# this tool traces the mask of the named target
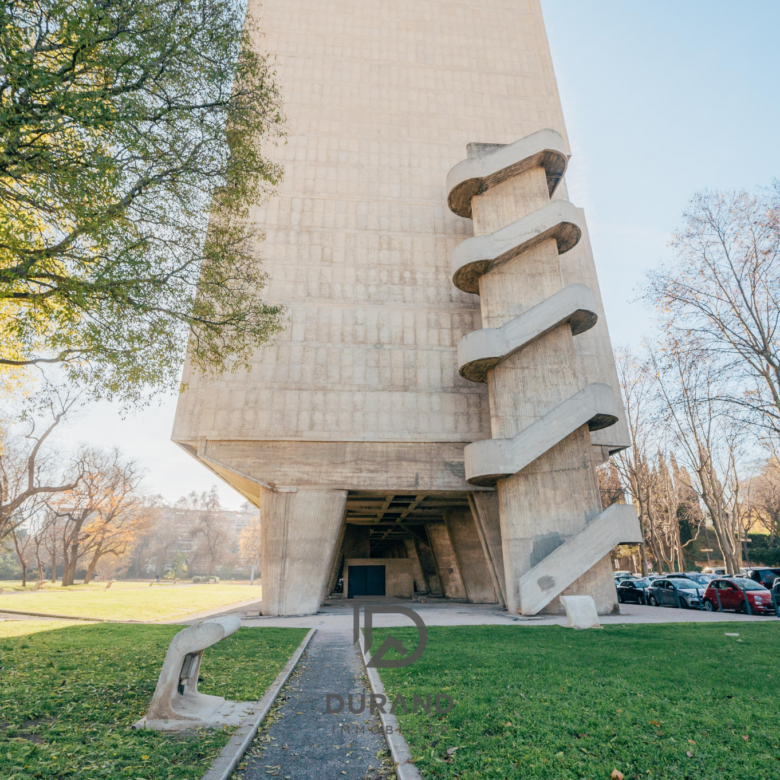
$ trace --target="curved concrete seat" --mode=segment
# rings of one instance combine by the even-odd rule
[[[466,379],[477,382],[485,382],[488,371],[507,357],[561,324],[569,321],[573,336],[586,331],[596,324],[598,317],[593,293],[587,286],[579,284],[571,284],[499,328],[487,328],[471,332],[462,338],[458,346],[458,357],[459,373]]]
[[[241,626],[241,618],[235,615],[229,615],[208,620],[188,627],[176,634],[170,643],[147,715],[134,724],[134,728],[144,728],[162,731],[179,731],[198,728],[219,728],[223,726],[237,726],[251,706],[251,702],[229,702],[222,697],[198,693],[197,687],[204,650],[236,632]]]
[[[452,252],[452,262],[453,284],[464,292],[479,293],[479,278],[493,268],[550,239],[556,239],[559,254],[565,253],[578,243],[582,234],[581,217],[576,207],[569,201],[557,200],[491,234],[471,237],[462,242]]]
[[[509,178],[536,167],[543,167],[546,173],[549,195],[551,196],[564,175],[568,161],[564,140],[559,133],[551,129],[544,129],[508,145],[501,146],[489,153],[464,160],[453,167],[447,175],[448,204],[451,211],[462,217],[472,218],[472,198]]]
[[[552,409],[511,439],[486,439],[467,444],[464,450],[465,474],[468,483],[479,486],[493,486],[498,480],[517,473],[583,425],[588,424],[590,430],[598,430],[614,424],[618,421],[619,407],[610,386],[594,382]]]

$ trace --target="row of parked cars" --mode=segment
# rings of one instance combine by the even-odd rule
[[[684,572],[638,577],[629,572],[615,572],[618,599],[619,603],[634,603],[652,606],[666,606],[714,611],[731,611],[762,615],[773,614],[780,616],[780,569],[758,568],[745,570],[739,575],[727,575],[723,573]]]

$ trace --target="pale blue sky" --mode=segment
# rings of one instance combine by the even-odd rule
[[[780,0],[541,0],[574,156],[567,175],[571,199],[586,209],[611,333],[616,344],[636,343],[649,328],[649,312],[635,299],[645,272],[667,255],[666,244],[692,194],[703,189],[755,189],[779,177],[780,79]],[[97,446],[117,446],[147,467],[147,488],[169,499],[218,484],[224,505],[234,509],[244,500],[169,441],[176,399],[172,397],[122,421],[113,405],[102,404],[76,419],[65,434],[70,443],[86,440]]]
[[[541,0],[573,153],[568,176],[571,199],[586,209],[610,329],[615,343],[637,342],[648,326],[649,314],[635,299],[645,272],[669,254],[666,245],[693,193],[705,189],[756,189],[780,177],[780,2],[776,0],[645,0]]]

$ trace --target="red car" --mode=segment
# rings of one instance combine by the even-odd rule
[[[753,614],[774,614],[774,610],[771,592],[758,583],[748,579],[727,579],[719,578],[712,581],[705,592],[703,606],[706,611],[719,611],[719,606],[723,610],[733,610],[737,612],[747,612],[745,598],[749,601],[750,609]]]

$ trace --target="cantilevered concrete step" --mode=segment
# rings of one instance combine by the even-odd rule
[[[611,426],[617,421],[619,408],[611,388],[604,384],[595,383],[588,386],[551,410],[511,439],[486,439],[467,444],[464,450],[466,480],[471,484],[479,486],[492,486],[500,479],[516,474],[581,426],[587,424],[592,431]]]
[[[629,504],[615,504],[608,508],[588,524],[584,530],[570,538],[534,567],[518,579],[520,612],[524,615],[535,615],[608,554],[616,545],[627,543],[634,544],[642,542],[643,538],[634,506]]]
[[[460,375],[471,381],[485,382],[487,372],[507,357],[564,322],[569,322],[573,335],[587,331],[595,325],[598,319],[594,295],[588,287],[573,283],[499,328],[488,328],[472,332],[463,337],[458,346],[458,362]]]
[[[579,241],[582,234],[582,217],[578,210],[570,201],[556,200],[491,234],[471,237],[460,243],[452,253],[453,284],[461,290],[471,293],[479,293],[479,278],[493,268],[550,239],[555,239],[561,254],[571,250]]]
[[[549,194],[551,196],[564,175],[568,161],[565,142],[559,133],[551,129],[544,129],[511,144],[501,146],[486,154],[472,157],[459,163],[450,170],[447,177],[448,205],[455,214],[470,219],[472,215],[472,198],[507,179],[536,167],[544,168],[547,179]]]

